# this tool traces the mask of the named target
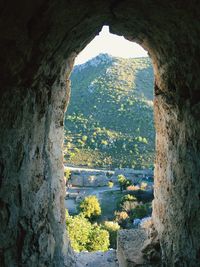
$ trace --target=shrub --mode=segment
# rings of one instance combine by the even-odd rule
[[[127,213],[128,215],[132,214],[132,210],[136,208],[138,206],[138,202],[136,201],[125,201],[125,203],[124,201],[122,205],[121,203],[121,207],[122,211],[128,212]]]
[[[118,175],[117,179],[118,177],[118,181],[120,188],[120,190],[123,191],[125,182],[126,182],[126,177],[123,175]]]
[[[108,250],[109,244],[109,232],[106,230],[97,225],[93,225],[81,214],[78,215],[73,217],[74,216],[69,216],[68,212],[66,212],[66,225],[69,236],[71,243],[71,245],[74,250],[78,252],[83,251],[104,251]]]
[[[111,181],[108,182],[108,187],[111,188],[113,187],[114,183]]]
[[[96,196],[95,195],[91,195],[89,196],[84,198],[84,200],[80,202],[79,207],[80,212],[86,217],[90,219],[94,219],[94,218],[99,216],[100,214],[101,216],[101,208],[98,200]]]
[[[131,180],[126,179],[126,177],[125,176],[121,174],[122,175],[118,175],[118,181],[120,188],[121,192],[127,188],[127,187],[131,185]]]
[[[100,226],[93,226],[92,229],[92,231],[90,231],[89,238],[88,246],[87,247],[88,251],[92,252],[93,251],[107,251],[109,247],[110,242],[109,241],[109,232],[105,230],[100,228]]]
[[[66,183],[70,178],[71,172],[69,169],[65,169],[64,174],[65,179]]]
[[[131,185],[127,187],[127,190],[130,191],[136,191],[140,190],[140,187],[138,185],[134,186],[135,185]]]
[[[123,211],[118,211],[116,212],[115,213],[115,221],[119,223],[119,225],[123,227],[124,228],[125,228],[128,222],[129,218],[129,216],[127,212]]]
[[[120,226],[117,222],[109,221],[105,221],[102,227],[109,232],[110,248],[116,249],[117,247],[117,233],[120,228]]]
[[[82,141],[85,142],[86,142],[88,138],[85,134],[83,137],[82,135]]]
[[[80,215],[72,217],[73,216],[68,216],[66,219],[66,224],[69,236],[71,243],[73,249],[78,252],[82,251],[87,250],[87,247],[90,233],[92,228],[91,224],[87,219]]]
[[[129,179],[127,179],[125,185],[125,189],[128,189],[126,188],[132,185],[132,181]]]
[[[142,182],[140,186],[141,190],[146,190],[148,185],[147,183],[143,182]]]
[[[137,218],[141,219],[147,216],[148,214],[148,209],[146,205],[142,204],[138,204],[131,212],[131,219],[133,219]]]
[[[121,199],[121,204],[122,204],[126,201],[137,201],[137,199],[134,195],[126,194],[128,195],[124,195]]]

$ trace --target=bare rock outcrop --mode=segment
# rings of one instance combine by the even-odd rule
[[[108,250],[110,251],[102,252],[84,252],[76,253],[75,260],[76,260],[76,264],[75,267],[119,267],[118,261],[116,255],[116,251],[114,250]]]
[[[161,266],[160,248],[159,244],[159,240],[157,239],[157,235],[154,231],[149,229],[149,234],[146,229],[139,228],[137,229],[121,230],[118,232],[117,243],[117,256],[119,263],[119,267],[157,267]]]
[[[132,229],[130,230],[121,230],[118,232],[117,247],[117,255],[119,262],[119,266],[122,267],[130,267],[145,266],[146,261],[143,256],[142,251],[143,246],[146,239],[147,239],[147,235],[145,230]]]

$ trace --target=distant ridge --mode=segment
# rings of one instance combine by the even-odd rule
[[[83,64],[75,66],[71,76],[71,97],[70,102],[65,119],[65,158],[68,163],[81,166],[81,164],[90,167],[130,167],[143,168],[152,167],[154,159],[154,141],[155,135],[153,119],[153,70],[149,57],[127,59],[115,57],[105,54],[99,54],[99,55]]]
[[[113,59],[111,58],[115,59],[113,58],[120,59],[144,59],[149,58],[148,56],[134,57],[126,58],[120,57],[116,57],[111,55],[107,53],[101,53],[97,55],[98,56],[93,57],[85,62],[86,63],[80,63],[75,65],[74,68],[78,67],[76,66],[81,66],[87,64],[88,64],[92,61],[98,58],[104,58]]]

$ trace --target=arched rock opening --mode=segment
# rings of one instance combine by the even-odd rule
[[[67,254],[65,266],[72,266],[73,255],[64,234],[65,230],[63,196],[62,140],[63,136],[63,118],[69,92],[67,79],[73,65],[73,58],[100,30],[103,24],[110,24],[111,32],[124,35],[127,39],[136,41],[148,50],[154,65],[155,79],[155,116],[157,136],[156,140],[155,197],[153,211],[153,219],[161,243],[163,266],[198,266],[200,261],[200,209],[199,205],[200,139],[199,135],[200,125],[199,119],[200,111],[200,80],[199,76],[200,66],[200,47],[199,43],[200,31],[199,19],[200,13],[200,5],[198,1],[177,1],[171,0],[166,2],[154,0],[146,1],[63,1],[48,0],[27,2],[23,0],[19,2],[8,1],[1,4],[1,22],[0,63],[1,74],[0,138],[0,214],[1,218],[0,233],[0,261],[3,266],[64,266],[64,254]]]

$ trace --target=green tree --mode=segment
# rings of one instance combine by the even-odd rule
[[[130,217],[132,218],[130,219],[134,219],[137,218],[141,219],[147,216],[148,214],[148,209],[146,205],[144,204],[139,204],[133,209],[132,209]]]
[[[131,180],[128,180],[125,176],[121,174],[122,175],[118,175],[118,181],[120,188],[121,192],[127,188],[127,187],[131,185]]]
[[[126,177],[125,176],[121,174],[122,175],[118,175],[117,179],[118,177],[118,182],[120,187],[121,193],[123,191],[126,180]]]
[[[90,233],[92,229],[91,223],[85,218],[84,217],[80,215],[76,216],[73,217],[68,215],[67,217],[66,215],[66,223],[67,229],[71,243],[73,249],[78,252],[82,251],[87,250],[87,247]]]
[[[113,187],[114,183],[111,181],[108,182],[108,187],[111,188]]]
[[[69,169],[65,169],[64,172],[65,181],[67,182],[70,178],[71,172]]]
[[[109,247],[109,235],[108,231],[107,231],[103,229],[99,226],[94,225],[92,229],[92,231],[90,231],[89,240],[88,246],[87,247],[88,251],[107,251]]]
[[[85,134],[83,137],[82,135],[82,141],[85,142],[86,142],[88,138]]]
[[[66,226],[69,236],[71,244],[73,249],[78,252],[83,251],[104,251],[108,250],[109,246],[109,232],[106,230],[97,225],[93,225],[88,221],[89,220],[82,215],[84,214],[80,214],[76,216],[69,216],[68,212],[66,212]]]
[[[123,211],[118,211],[116,212],[115,213],[115,220],[121,227],[125,228],[129,220],[129,216],[127,212]]]
[[[109,221],[105,221],[102,227],[109,232],[110,248],[116,249],[117,247],[117,233],[120,228],[120,226],[117,222]]]
[[[147,183],[143,182],[142,182],[140,186],[141,190],[145,191],[147,189],[148,185]]]
[[[80,211],[86,218],[93,219],[98,216],[101,215],[101,208],[98,200],[96,196],[95,195],[91,195],[89,196],[84,198],[84,199],[79,205],[79,209]]]

